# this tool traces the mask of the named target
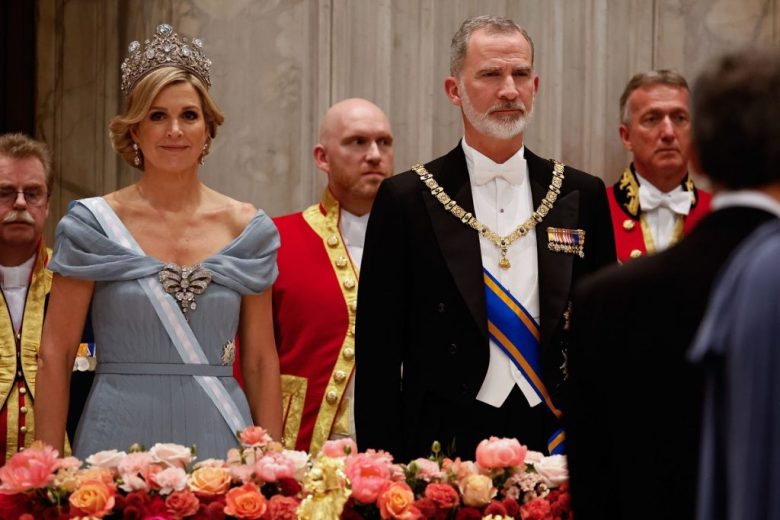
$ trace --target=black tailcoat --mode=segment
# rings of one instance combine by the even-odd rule
[[[702,392],[701,370],[687,362],[686,354],[703,315],[712,285],[721,267],[738,244],[771,215],[759,209],[732,206],[705,216],[686,238],[668,250],[595,275],[578,286],[573,304],[571,347],[569,351],[569,405],[565,413],[572,496],[576,519],[694,519],[694,513]]]
[[[534,448],[542,451],[553,426],[547,422],[543,404],[531,409],[524,399],[510,399],[514,408],[507,429],[484,421],[476,410],[487,405],[475,401],[489,365],[486,301],[478,233],[445,210],[412,170],[383,182],[373,206],[366,237],[359,284],[356,347],[356,428],[360,450],[375,448],[388,450],[402,460],[429,455],[432,441],[438,440],[445,448],[455,446],[451,454],[473,459],[476,442],[493,434],[512,435]],[[555,402],[559,396],[564,364],[566,312],[574,283],[583,276],[615,261],[615,247],[603,181],[567,166],[560,195],[546,218],[536,228],[540,301],[540,336],[543,379]],[[445,191],[467,211],[474,211],[468,171],[461,145],[425,166]],[[547,227],[582,229],[586,232],[584,257],[548,250]],[[553,163],[525,150],[534,208],[539,205],[552,181]]]

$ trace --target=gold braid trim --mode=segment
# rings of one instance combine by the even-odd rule
[[[625,191],[627,200],[624,205],[626,208],[629,214],[635,218],[639,215],[639,184],[632,171],[630,166],[628,166],[622,175],[619,182],[619,189]]]
[[[431,194],[441,203],[445,210],[449,212],[465,224],[472,228],[495,245],[500,251],[501,256],[499,262],[499,266],[504,269],[510,268],[511,264],[506,256],[508,248],[513,242],[524,236],[543,220],[552,208],[560,192],[564,178],[564,163],[553,160],[554,165],[553,172],[553,177],[547,193],[537,208],[526,221],[518,226],[509,234],[503,237],[478,220],[472,213],[466,211],[453,199],[448,195],[422,164],[413,164],[412,169],[418,175],[420,179],[430,190]]]
[[[314,427],[309,451],[313,454],[318,453],[324,443],[330,436],[335,423],[345,424],[344,414],[349,413],[344,395],[354,368],[355,338],[355,317],[357,302],[358,271],[352,262],[338,227],[340,215],[340,205],[327,187],[320,202],[325,210],[324,216],[318,206],[313,206],[304,211],[303,218],[323,240],[323,246],[331,262],[334,274],[339,284],[348,311],[348,323],[346,333],[321,402],[319,411]]]

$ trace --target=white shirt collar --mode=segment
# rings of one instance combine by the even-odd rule
[[[362,248],[364,243],[367,225],[370,213],[360,216],[355,215],[342,208],[341,209],[339,227],[346,246],[356,246]]]
[[[0,265],[0,281],[3,289],[22,288],[26,287],[29,283],[30,277],[36,256],[35,254],[23,263],[17,266],[4,266]]]
[[[716,193],[713,197],[711,203],[711,208],[713,211],[723,209],[729,207],[749,207],[764,210],[777,216],[780,217],[780,202],[768,195],[760,191],[754,190],[740,190],[738,191],[725,191]]]
[[[508,182],[518,185],[522,185],[527,178],[527,165],[524,155],[524,145],[511,157],[505,162],[500,164],[495,162],[469,145],[464,137],[461,141],[461,145],[465,156],[471,184],[482,185],[493,180],[497,177],[501,177]]]

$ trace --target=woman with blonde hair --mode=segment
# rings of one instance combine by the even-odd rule
[[[126,97],[126,110],[110,122],[110,135],[116,152],[142,173],[138,182],[108,195],[77,201],[58,225],[54,257],[49,266],[55,275],[40,351],[35,416],[37,438],[61,449],[63,445],[70,375],[84,321],[90,308],[98,359],[95,379],[75,435],[74,454],[79,457],[110,448],[125,449],[134,443],[169,442],[196,446],[199,458],[222,457],[236,444],[236,431],[252,424],[262,425],[277,439],[281,434],[281,403],[279,371],[271,319],[271,286],[276,276],[276,251],[280,242],[275,227],[265,213],[208,188],[199,180],[198,170],[224,117],[208,93],[210,60],[204,57],[201,40],[181,38],[170,25],[162,24],[144,47],[132,41],[129,56],[122,65],[122,89]],[[232,376],[236,331],[242,348],[240,361],[246,396]]]

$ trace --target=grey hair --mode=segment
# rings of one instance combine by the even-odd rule
[[[465,20],[455,34],[452,39],[450,50],[450,74],[454,77],[459,77],[465,58],[470,36],[476,31],[482,29],[491,34],[506,34],[515,32],[519,32],[526,39],[530,46],[531,50],[531,63],[533,66],[534,54],[534,45],[532,40],[525,29],[509,18],[484,15]]]
[[[665,85],[682,89],[690,92],[688,84],[684,77],[676,71],[668,69],[659,69],[635,74],[628,82],[620,98],[620,107],[621,123],[628,125],[630,122],[630,116],[628,103],[628,99],[633,92],[639,88],[654,85]]]

